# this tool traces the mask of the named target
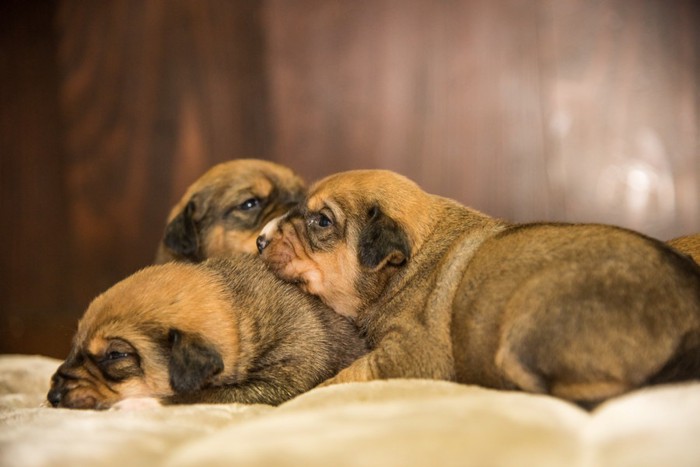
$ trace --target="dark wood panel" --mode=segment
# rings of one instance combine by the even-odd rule
[[[267,138],[265,116],[266,106],[261,54],[262,38],[257,18],[257,3],[244,1],[228,2],[151,1],[89,2],[67,0],[62,3],[58,22],[61,31],[60,62],[64,73],[61,92],[68,146],[68,191],[74,267],[78,274],[72,284],[74,301],[85,304],[96,292],[104,289],[120,278],[151,262],[170,205],[179,198],[190,183],[214,163],[235,157],[264,155]]]
[[[2,317],[0,321],[0,351],[31,352],[63,357],[77,321],[92,298],[118,280],[151,262],[169,209],[194,179],[215,163],[235,157],[265,157],[268,145],[267,103],[258,2],[209,0],[203,2],[140,0],[90,2],[67,0],[59,2],[11,2],[2,4],[2,124],[2,197],[4,213],[15,212],[20,221],[3,223],[2,239],[9,252],[2,260]]]
[[[66,216],[67,210],[63,172],[65,166],[60,130],[58,91],[58,72],[55,59],[56,41],[53,26],[56,2],[33,2],[9,1],[0,3],[0,211],[3,219],[0,223],[0,243],[3,249],[0,261],[0,352],[62,352],[68,347],[64,342],[53,349],[47,342],[69,341],[73,323],[67,323],[65,310],[68,305],[66,298],[67,256]]]
[[[513,217],[544,216],[548,213],[548,187],[537,178],[544,170],[537,45],[536,12],[531,2],[478,0],[466,2],[390,1],[332,1],[310,0],[291,2],[276,0],[267,2],[265,13],[275,143],[274,156],[300,168],[310,179],[349,168],[374,167],[394,169],[415,179],[428,190],[447,195],[497,215]]]
[[[700,229],[700,192],[698,144],[698,60],[700,56],[697,2],[552,0],[532,1],[375,1],[271,0],[266,3],[265,16],[275,141],[274,155],[315,178],[334,171],[360,167],[381,167],[397,170],[413,178],[430,191],[446,195],[495,215],[518,221],[541,220],[616,222],[663,238]]]
[[[543,88],[548,164],[548,181],[561,196],[565,208],[557,217],[567,220],[588,220],[621,224],[663,238],[700,230],[700,31],[698,27],[700,4],[693,1],[662,2],[653,0],[625,1],[567,1],[548,0],[541,2],[541,39]]]

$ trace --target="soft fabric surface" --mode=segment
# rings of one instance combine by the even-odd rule
[[[225,466],[488,466],[700,466],[700,383],[660,387],[639,391],[611,401],[590,413],[555,398],[512,392],[502,392],[438,381],[400,380],[341,385],[311,391],[276,408],[262,405],[201,405],[160,407],[134,411],[85,411],[42,407],[50,378],[60,361],[43,357],[0,355],[0,466]]]

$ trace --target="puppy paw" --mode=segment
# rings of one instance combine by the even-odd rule
[[[149,410],[162,407],[162,403],[158,399],[151,397],[135,397],[123,399],[110,407],[109,411],[134,411]]]

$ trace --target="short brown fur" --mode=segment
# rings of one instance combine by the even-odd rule
[[[668,241],[668,244],[679,251],[691,257],[696,263],[700,264],[700,233],[695,234],[679,237]]]
[[[70,354],[54,376],[48,399],[56,407],[106,409],[127,398],[152,397],[164,403],[208,403],[231,402],[278,404],[313,387],[336,373],[365,352],[365,347],[352,323],[334,313],[317,300],[274,277],[258,259],[251,255],[239,254],[231,257],[208,260],[200,264],[172,263],[146,268],[116,284],[93,301],[80,321]]]
[[[331,176],[313,185],[304,204],[264,228],[261,237],[262,257],[279,276],[315,294],[340,313],[355,318],[368,339],[371,352],[324,384],[398,377],[438,378],[490,387],[552,394],[589,405],[649,383],[700,377],[700,270],[695,264],[658,241],[621,228],[598,225],[554,224],[513,225],[487,216],[451,200],[428,194],[410,180],[389,171],[352,171]],[[341,262],[349,273],[341,282],[342,298],[322,280]]]

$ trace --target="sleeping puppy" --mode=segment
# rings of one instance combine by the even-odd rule
[[[679,251],[686,254],[692,258],[696,263],[700,264],[700,233],[679,237],[669,241],[667,243]]]
[[[213,256],[235,252],[256,253],[255,241],[261,228],[270,220],[282,214],[304,196],[306,188],[304,181],[290,169],[271,162],[253,159],[239,159],[215,165],[190,186],[182,198],[171,210],[163,237],[156,254],[156,265],[175,260],[197,262]]]
[[[513,225],[494,219],[451,200],[426,193],[410,180],[389,171],[352,171],[328,177],[314,184],[304,202],[264,228],[258,242],[262,257],[278,276],[321,298],[338,313],[355,319],[372,350],[324,384],[400,377],[437,378],[489,387],[546,393],[588,405],[650,383],[700,377],[700,267],[658,241],[621,228],[600,225],[544,224]]]
[[[216,258],[199,264],[175,263],[148,267],[116,284],[94,300],[79,323],[70,354],[54,375],[47,399],[54,407],[93,409],[104,409],[139,398],[154,398],[164,404],[199,403],[251,403],[278,404],[314,387],[349,364],[366,351],[353,324],[326,307],[318,300],[279,280],[254,255],[240,254],[229,258]]]

